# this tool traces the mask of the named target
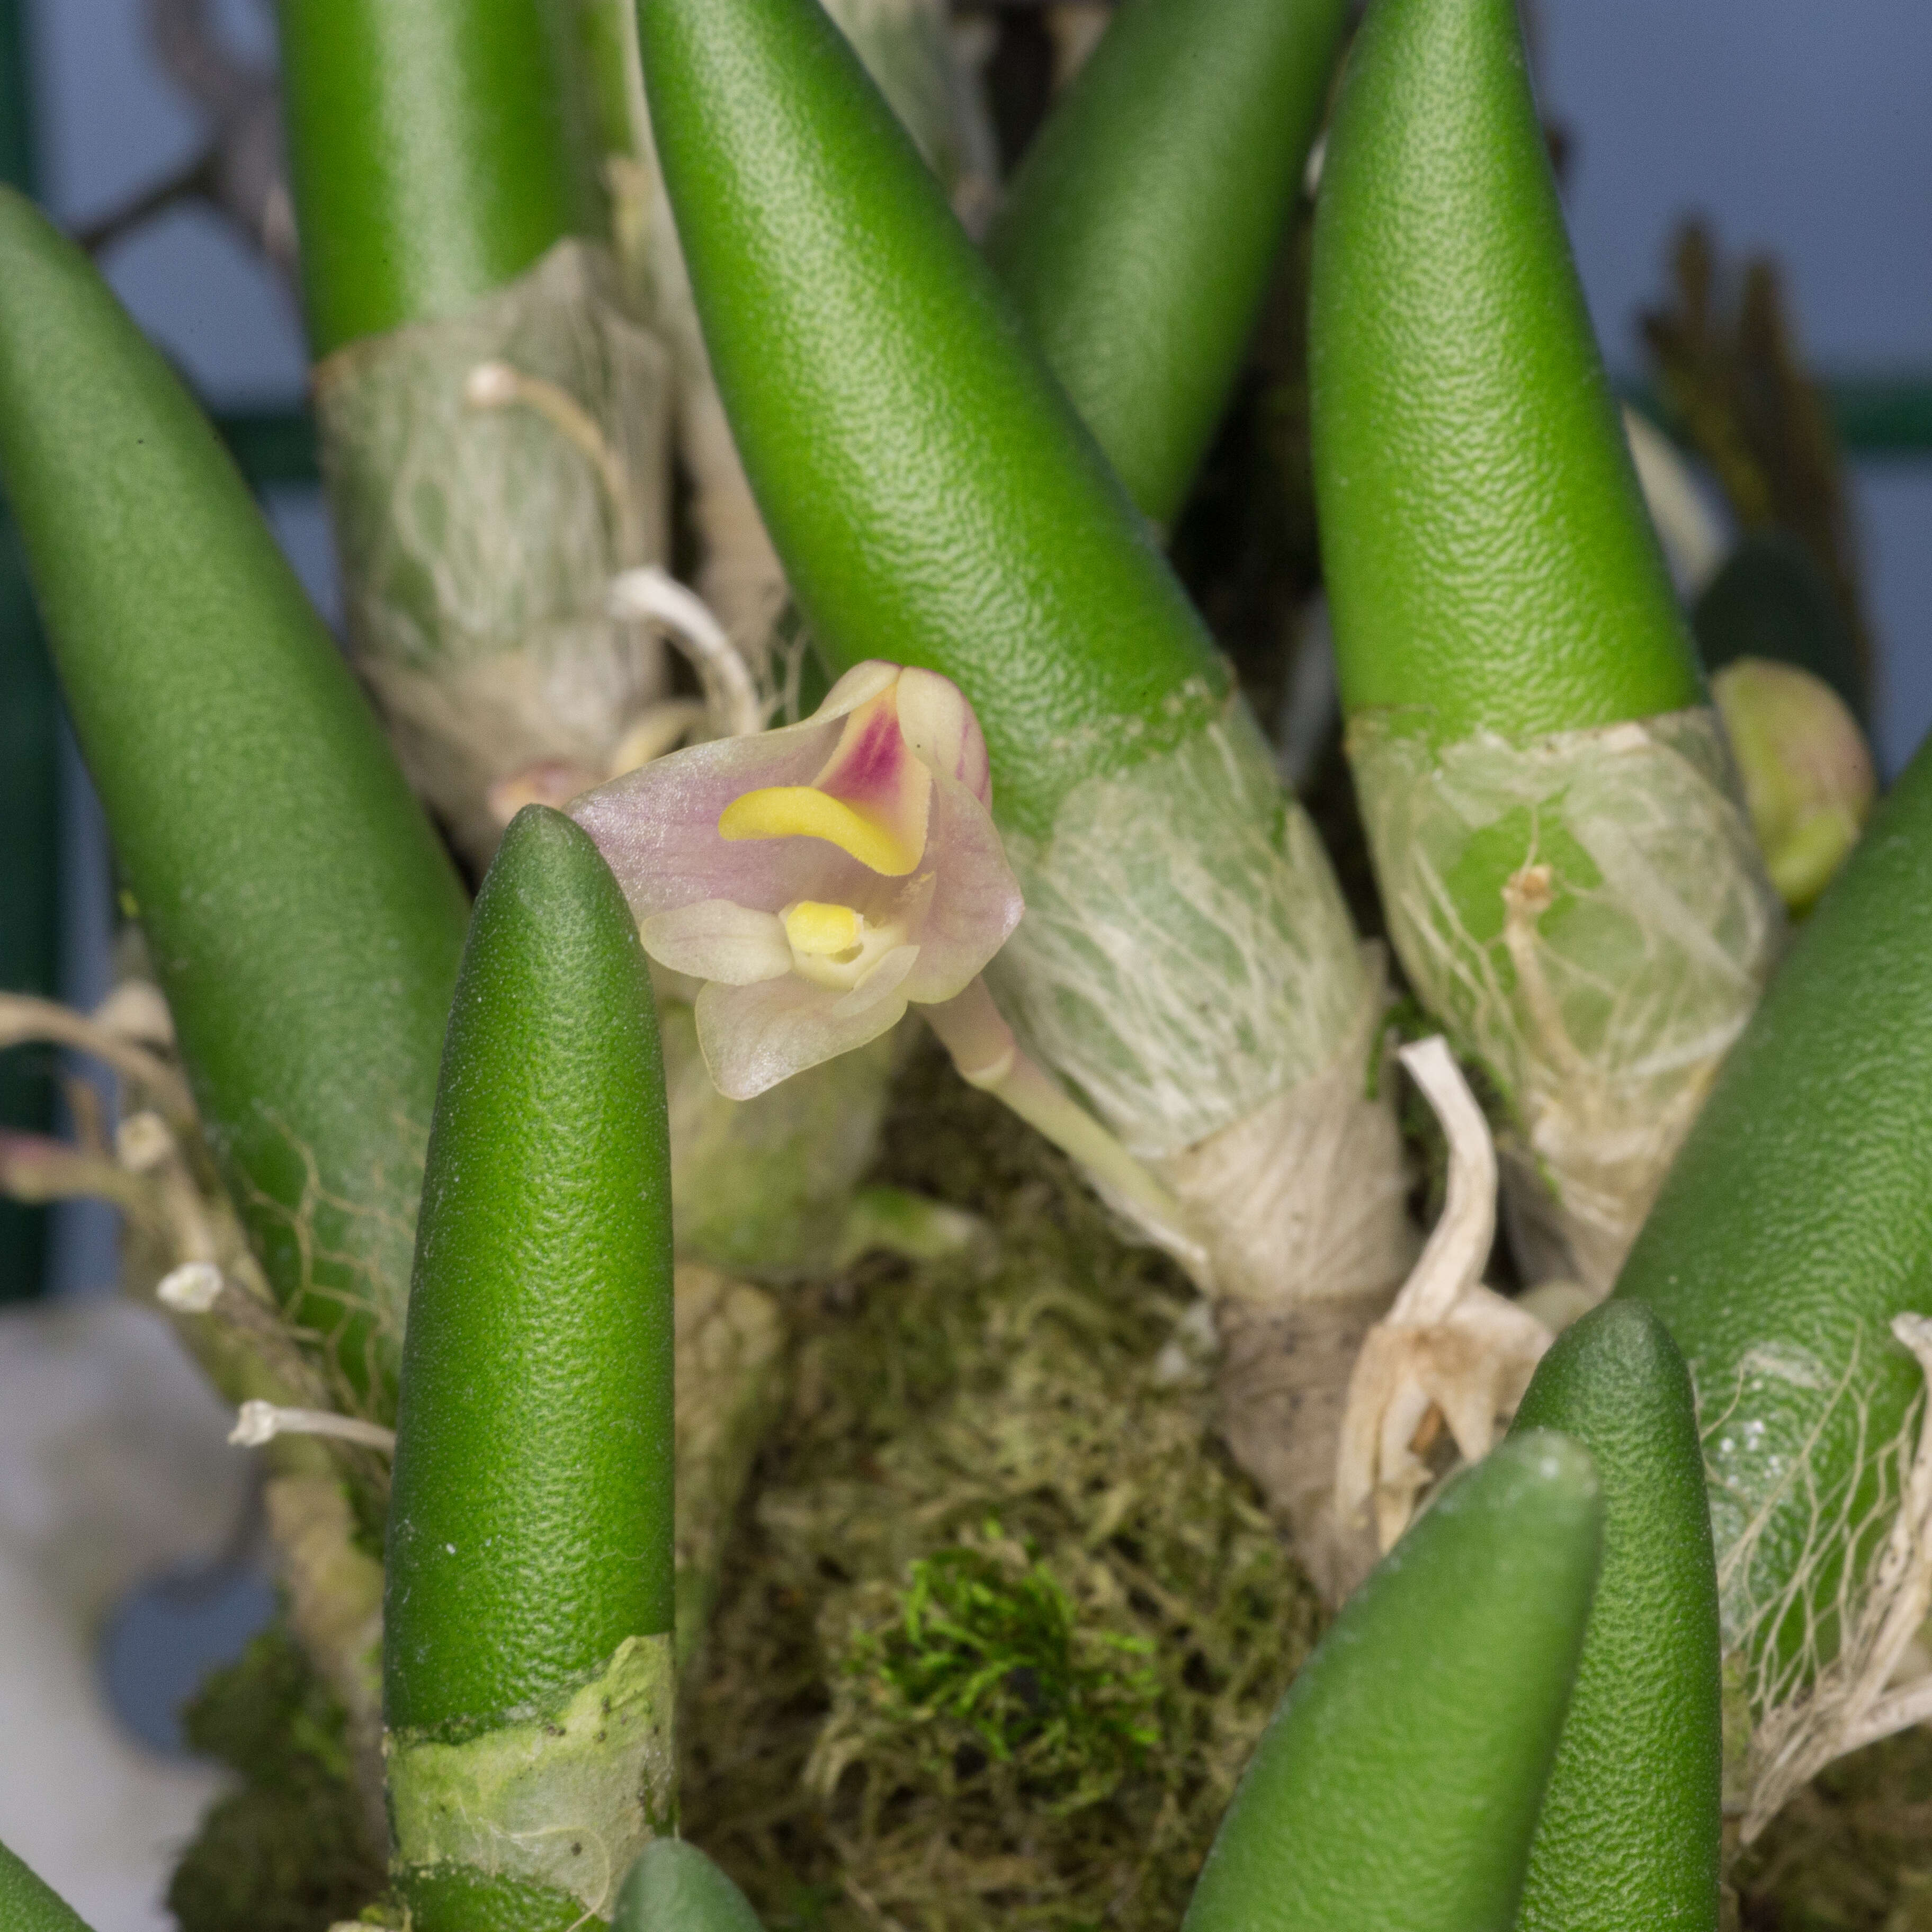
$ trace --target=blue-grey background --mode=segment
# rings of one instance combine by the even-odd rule
[[[1932,67],[1932,7],[1916,0],[1540,0],[1545,104],[1576,136],[1568,192],[1572,233],[1599,332],[1613,369],[1635,370],[1640,358],[1633,318],[1663,291],[1665,252],[1676,221],[1694,210],[1708,215],[1727,251],[1770,248],[1782,258],[1802,339],[1815,367],[1846,374],[1932,368],[1932,118],[1925,104]],[[1859,465],[1856,492],[1881,658],[1876,747],[1887,775],[1895,773],[1932,724],[1932,464],[1894,461]]]

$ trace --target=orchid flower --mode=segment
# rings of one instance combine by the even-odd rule
[[[992,1092],[1084,1165],[1108,1199],[1156,1240],[1198,1269],[1202,1258],[1171,1196],[1112,1136],[1028,1060],[999,1016],[980,975],[1018,923],[1024,902],[990,813],[992,784],[986,741],[969,704],[952,681],[931,671],[868,660],[842,676],[812,718],[794,727],[710,742],[660,758],[582,795],[568,808],[602,851],[638,919],[644,950],[660,966],[703,982],[694,1007],[700,1046],[715,1084],[728,1098],[747,1100],[808,1067],[867,1043],[920,1006],[966,1079]]]
[[[700,1046],[716,1084],[728,1097],[746,1100],[803,1069],[863,1045],[897,1024],[909,1006],[952,1000],[968,987],[1019,922],[1023,901],[988,811],[991,782],[985,740],[958,688],[937,674],[870,661],[842,676],[813,717],[794,727],[703,744],[654,760],[578,800],[572,813],[599,845],[638,918],[644,948],[660,965],[704,982],[694,1005]]]

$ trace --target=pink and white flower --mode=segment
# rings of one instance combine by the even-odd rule
[[[577,799],[570,812],[597,843],[638,917],[644,948],[662,966],[704,982],[694,1008],[700,1045],[715,1083],[730,1098],[748,1100],[802,1070],[861,1046],[896,1024],[908,1006],[952,1001],[968,987],[1019,922],[1023,900],[990,815],[991,778],[985,740],[969,704],[951,681],[933,672],[869,660],[842,676],[810,720],[770,733],[716,740],[656,760]]]

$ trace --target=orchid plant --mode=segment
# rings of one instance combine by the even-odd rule
[[[992,783],[983,736],[958,687],[935,674],[870,662],[846,674],[809,720],[763,734],[713,741],[653,761],[589,794],[572,808],[622,883],[649,954],[662,968],[703,982],[694,1004],[703,1052],[719,1090],[732,1099],[749,1100],[792,1075],[874,1039],[898,1022],[910,1004],[931,1006],[958,998],[1018,926],[1023,903],[988,811]]]
[[[1914,1432],[1932,1319],[1922,1311],[1932,759],[1826,902],[1748,1024],[1774,920],[1686,1103],[1686,1150],[1619,1280],[1485,1286],[1498,1186],[1490,1125],[1440,1037],[1400,1063],[1437,1111],[1448,1148],[1447,1201],[1400,1294],[1412,1247],[1386,1050],[1394,1030],[1312,823],[1279,784],[1272,753],[1145,520],[1171,514],[1232,385],[1331,75],[1340,0],[1126,0],[1086,122],[1010,199],[990,262],[813,0],[620,0],[602,73],[622,94],[623,159],[662,168],[663,229],[630,262],[661,271],[686,321],[652,319],[583,237],[536,9],[418,0],[370,10],[282,0],[325,442],[353,590],[404,526],[451,536],[457,483],[487,483],[490,522],[397,571],[392,730],[475,725],[491,742],[462,768],[479,860],[495,853],[473,908],[399,762],[229,466],[164,362],[92,267],[25,202],[0,190],[0,462],[161,989],[141,1024],[0,1000],[0,1037],[77,1042],[118,1066],[144,1108],[86,1150],[0,1141],[0,1191],[107,1192],[173,1262],[154,1296],[238,1408],[266,1468],[290,1623],[336,1696],[402,1932],[560,1932],[589,1924],[753,1931],[752,1910],[676,1831],[675,1726],[784,1314],[673,1247],[680,1144],[668,1057],[728,1102],[802,1098],[816,1068],[866,1073],[874,1107],[829,1101],[762,1170],[728,1136],[708,1150],[790,1214],[766,1176],[828,1119],[867,1170],[890,1070],[889,1038],[916,1008],[958,1072],[1066,1152],[1208,1296],[1147,1369],[1171,1388],[1216,1350],[1223,1438],[1262,1486],[1240,1508],[1296,1532],[1295,1499],[1315,1496],[1320,1528],[1374,1528],[1382,1559],[1289,1690],[1203,1869],[1186,1932],[1375,1924],[1429,1930],[1717,1922],[1723,1669],[1748,1678],[1756,1725],[1746,1832],[1848,1741],[1918,1720],[1932,1695],[1897,1673],[1932,1595],[1932,1442]],[[1573,734],[1579,770],[1700,688],[1612,423],[1562,408],[1565,488],[1582,476],[1614,497],[1602,594],[1573,558],[1508,564],[1422,494],[1379,385],[1481,473],[1442,487],[1523,536],[1523,506],[1492,491],[1496,451],[1542,447],[1534,356],[1496,352],[1502,408],[1472,406],[1392,326],[1405,289],[1433,300],[1442,236],[1503,238],[1568,275],[1512,0],[1374,0],[1325,148],[1316,478],[1352,742],[1358,754],[1392,716],[1465,716],[1485,755]],[[710,425],[709,452],[830,667],[846,667],[817,710],[769,729],[771,639],[750,645],[650,556],[669,544],[664,394]],[[1492,683],[1536,698],[1549,641],[1582,635],[1570,609],[1492,635],[1526,585],[1598,616],[1636,586],[1659,624],[1652,680],[1604,705],[1490,712]],[[1840,732],[1796,802],[1756,800],[1788,824],[1808,892],[1843,856],[1865,808]],[[1096,138],[1133,247],[1090,305],[1052,287]],[[1886,1491],[1891,1517],[1764,1537],[1726,1519],[1788,1454],[1816,1495]],[[484,167],[376,126],[393,98],[496,88]],[[1437,221],[1398,170],[1426,111],[1460,124],[1468,166],[1425,171],[1504,199],[1483,221]],[[1763,1364],[1835,1350],[1858,1420],[1763,1396]],[[1161,378],[1083,386],[1131,321],[1172,303],[1187,325],[1150,332]],[[1555,945],[1562,851],[1515,866],[1501,902]],[[0,1848],[0,1924],[73,1932],[71,1915]],[[596,729],[494,734],[535,691],[581,700]],[[1562,305],[1502,277],[1497,308],[1546,349]],[[1736,1436],[1698,1436],[1700,1396],[1736,1368]],[[669,636],[697,664],[705,701],[670,695],[656,650]],[[1448,586],[1474,600],[1473,644],[1438,651]],[[1784,705],[1757,718],[1774,776],[1793,762]],[[440,398],[443,453],[390,448]],[[504,452],[540,447],[578,512]],[[1169,197],[1141,182],[1184,154],[1203,170]],[[1508,346],[1487,312],[1430,337]],[[1430,766],[1414,795],[1432,809],[1465,797]],[[489,579],[501,604],[472,628],[461,596]],[[1594,366],[1577,310],[1563,367]],[[1629,670],[1630,635],[1602,634],[1610,672]],[[1810,1138],[1763,1133],[1807,1101]],[[1630,968],[1640,1004],[1657,992],[1646,962]]]

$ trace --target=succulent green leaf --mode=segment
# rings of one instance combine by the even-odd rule
[[[1079,778],[1170,744],[1204,716],[1224,686],[1209,640],[1142,519],[1028,341],[1024,326],[850,46],[813,0],[642,0],[639,18],[652,125],[715,374],[762,512],[815,639],[842,668],[872,656],[943,671],[965,689],[987,734],[1002,817],[1044,836],[1056,801]]]
[[[1342,0],[1127,0],[1028,149],[986,242],[988,254],[1049,363],[1140,508],[1158,524],[1170,523],[1180,505],[1239,373],[1300,187],[1306,154],[1323,108],[1346,8]]]
[[[1310,319],[1313,460],[1341,686],[1346,707],[1427,706],[1450,742],[1486,728],[1514,740],[1664,714],[1700,701],[1694,652],[1636,481],[1572,259],[1528,71],[1516,0],[1375,0],[1354,43],[1330,130],[1316,225]]]
[[[318,358],[348,341],[412,322],[452,316],[524,270],[563,235],[585,226],[592,208],[586,172],[566,114],[567,46],[562,21],[539,0],[280,0],[279,20],[290,170],[301,235],[302,276],[312,346]]]
[[[584,1902],[574,1894],[555,1887],[499,1874],[485,1874],[470,1866],[452,1864],[412,1874],[408,1884],[409,1923],[412,1932],[427,1932],[434,1927],[460,1928],[460,1932],[594,1932],[602,1922],[586,1916]]]
[[[10,1932],[91,1932],[84,1922],[13,1852],[0,1844],[0,1923]]]
[[[1806,923],[1720,1075],[1619,1278],[1617,1290],[1657,1311],[1685,1357],[1699,1394],[1728,1648],[1749,1658],[1759,1714],[1804,1689],[1845,1641],[1839,1592],[1862,1603],[1864,1566],[1890,1523],[1922,1373],[1890,1329],[1900,1313],[1932,1314],[1932,751],[1921,751]]]
[[[1717,1581],[1695,1406],[1688,1372],[1660,1320],[1640,1304],[1613,1301],[1592,1312],[1562,1335],[1540,1363],[1518,1412],[1514,1430],[1556,1430],[1585,1445],[1597,1466],[1604,1498],[1604,1558],[1578,1674],[1532,1847],[1520,1932],[1643,1932],[1662,1926],[1710,1932],[1718,1925],[1722,1756]]]
[[[394,1373],[423,1144],[465,915],[460,886],[352,679],[211,427],[86,259],[22,197],[0,189],[0,464],[72,718],[105,808],[122,878],[137,905],[212,1143],[275,1287],[304,1325],[328,1339],[350,1383],[382,1413]]]
[[[430,1141],[406,1349],[388,1540],[385,1698],[389,1726],[451,1741],[542,1708],[602,1670],[627,1638],[665,1633],[672,1624],[672,1301],[668,1132],[647,968],[622,895],[589,838],[559,814],[531,806],[512,822],[478,899],[452,1012]]]
[[[57,990],[60,940],[58,695],[17,541],[0,498],[0,688],[6,694],[0,710],[0,897],[8,909],[0,924],[0,990],[51,996]],[[32,1297],[41,1291],[46,1256],[48,1210],[8,1199],[0,1202],[0,1304]],[[40,1134],[51,1131],[54,1120],[52,1068],[18,1052],[0,1057],[0,1125]]]
[[[1510,1932],[1542,1798],[1570,1695],[1598,1567],[1604,1507],[1588,1454],[1562,1436],[1534,1430],[1506,1441],[1479,1466],[1456,1479],[1348,1602],[1284,1698],[1232,1800],[1183,1922],[1185,1932]]]
[[[388,1546],[384,1686],[398,1884],[422,1932],[470,1932],[475,1880],[571,1892],[602,1915],[638,1847],[668,1820],[672,1602],[673,1310],[668,1126],[648,971],[624,898],[590,838],[561,814],[532,806],[512,821],[478,896],[454,1000],[430,1139],[404,1367]]]
[[[760,1923],[741,1890],[713,1862],[694,1846],[676,1838],[659,1838],[646,1847],[633,1866],[619,1897],[613,1932],[761,1932]]]

